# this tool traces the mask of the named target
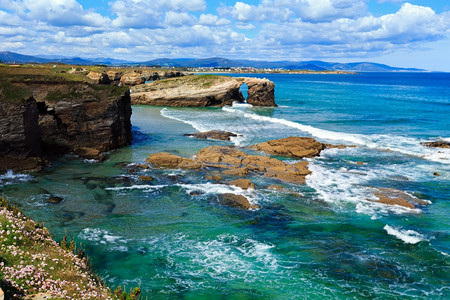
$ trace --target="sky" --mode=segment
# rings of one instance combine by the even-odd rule
[[[159,58],[200,58],[217,57],[274,61],[281,60],[301,61],[310,60],[321,60],[333,62],[350,62],[369,61],[400,67],[415,67],[429,70],[450,72],[450,0],[237,0],[212,1],[208,0],[20,0],[14,1],[0,0],[0,51],[11,51],[29,55],[57,55],[88,58],[109,57],[134,61],[143,61]]]

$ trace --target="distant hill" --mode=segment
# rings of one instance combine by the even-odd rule
[[[305,61],[301,62],[283,61],[277,61],[273,62],[267,61],[245,60],[234,60],[217,57],[201,59],[197,59],[183,58],[179,59],[161,58],[143,62],[134,62],[109,58],[86,58],[44,55],[31,56],[10,52],[0,52],[0,61],[11,63],[60,63],[80,65],[92,65],[96,64],[115,65],[139,65],[150,66],[173,67],[185,67],[200,68],[204,67],[223,68],[249,67],[258,68],[286,69],[287,70],[305,70],[322,71],[326,70],[335,71],[379,72],[412,71],[425,71],[421,69],[409,68],[397,68],[382,64],[367,62],[344,63],[317,61]]]

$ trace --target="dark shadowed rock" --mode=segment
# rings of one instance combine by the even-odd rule
[[[47,201],[48,203],[57,204],[58,204],[64,200],[62,197],[54,196],[53,195],[49,197]]]
[[[213,131],[202,132],[190,134],[184,134],[184,136],[190,136],[201,139],[209,139],[220,140],[229,141],[231,137],[237,137],[238,135],[234,133],[225,131],[215,130],[211,130]]]
[[[434,141],[432,142],[424,142],[420,144],[427,147],[440,148],[450,148],[450,142],[444,141]]]
[[[140,175],[139,178],[139,180],[149,182],[153,181],[154,179],[153,177],[146,175]]]

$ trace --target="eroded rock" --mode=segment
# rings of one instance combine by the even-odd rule
[[[413,209],[418,205],[422,206],[430,204],[429,202],[418,198],[411,195],[403,191],[397,189],[391,188],[380,188],[375,191],[374,195],[378,198],[378,202],[389,205],[397,205],[411,209]]]
[[[211,130],[213,131],[202,132],[190,134],[184,134],[184,136],[191,136],[200,139],[209,139],[220,140],[229,141],[231,137],[237,137],[238,135],[234,133],[225,131],[215,130]]]
[[[450,148],[450,142],[444,141],[434,141],[432,142],[424,142],[420,144],[427,147],[438,148]]]
[[[175,78],[167,79],[139,85],[133,87],[132,100],[132,104],[141,104],[161,106],[184,107],[205,107],[212,106],[221,107],[227,105],[231,105],[235,102],[244,102],[244,99],[239,89],[242,84],[246,83],[249,86],[248,93],[247,103],[257,106],[276,106],[273,93],[274,83],[266,79],[250,78],[242,78],[212,75],[191,75]]]
[[[226,193],[218,196],[221,204],[229,206],[234,207],[245,209],[254,209],[259,208],[257,207],[259,206],[250,204],[250,203],[247,198],[241,195],[237,195],[230,193]]]
[[[231,185],[233,185],[241,188],[246,190],[247,189],[252,188],[250,189],[255,189],[255,186],[250,180],[246,179],[236,179],[238,180],[234,180],[228,183]]]
[[[313,138],[307,137],[289,137],[287,138],[279,139],[261,143],[251,146],[251,148],[257,150],[262,151],[269,154],[297,158],[314,157],[319,155],[321,151],[326,148],[325,144],[319,142]]]
[[[225,175],[238,176],[242,177],[251,174],[260,175],[294,183],[304,183],[306,175],[310,174],[307,161],[303,161],[292,164],[287,164],[283,161],[265,156],[249,155],[242,151],[232,147],[212,146],[201,150],[191,159],[185,158],[168,153],[158,153],[150,155],[146,161],[156,167],[173,168],[204,169],[213,168],[221,170],[221,173]]]

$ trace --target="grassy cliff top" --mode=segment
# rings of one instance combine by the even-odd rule
[[[152,85],[156,88],[172,88],[184,85],[194,86],[200,88],[208,88],[214,85],[218,84],[232,80],[237,81],[241,81],[242,79],[234,77],[219,75],[214,75],[208,74],[206,75],[191,75],[179,77],[160,80],[153,82]]]
[[[99,85],[84,75],[91,71],[85,67],[62,65],[50,65],[46,64],[40,65],[23,65],[13,66],[0,64],[0,101],[11,103],[21,103],[30,98],[33,94],[30,88],[31,84],[54,85],[74,84],[73,86],[81,84],[88,84],[95,93],[108,94],[115,96],[122,94],[129,88],[105,85]],[[60,96],[76,94],[73,89],[64,88]]]

